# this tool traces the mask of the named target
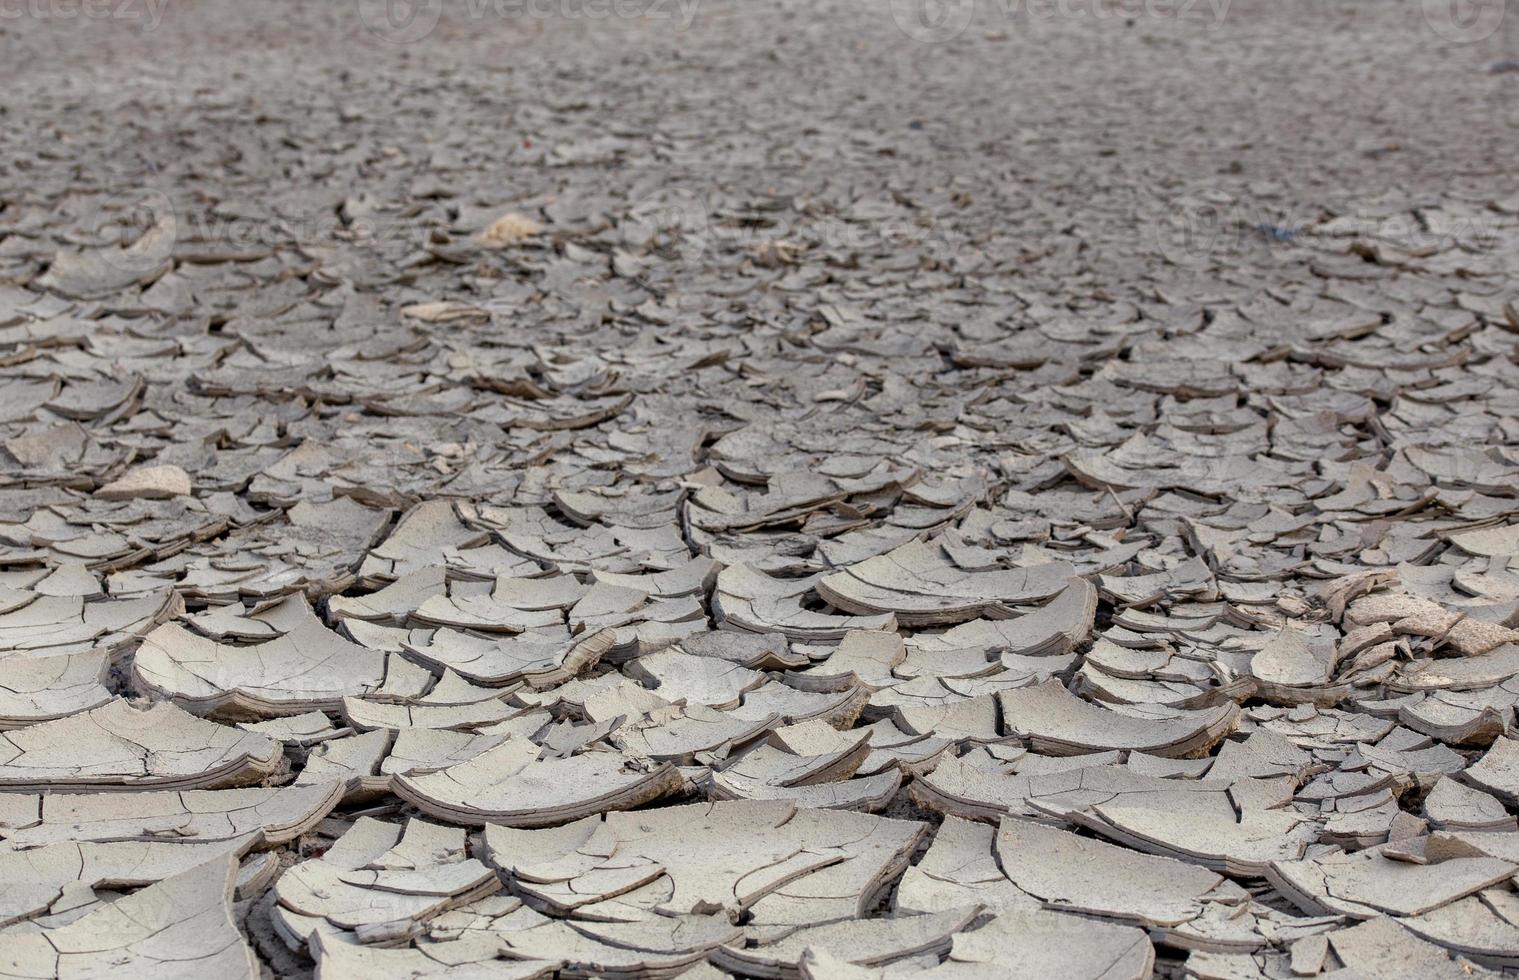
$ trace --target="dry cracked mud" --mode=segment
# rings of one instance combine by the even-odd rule
[[[1519,14],[1496,0],[574,0],[0,0],[0,920],[0,974],[31,977],[544,977],[1069,978],[1477,977],[1519,972]]]

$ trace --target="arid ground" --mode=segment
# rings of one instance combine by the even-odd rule
[[[1482,977],[1519,970],[1519,8],[1482,0],[0,0],[0,975],[37,978],[776,977],[1071,980]]]

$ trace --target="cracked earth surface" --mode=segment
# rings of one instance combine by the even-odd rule
[[[0,733],[0,971],[13,976],[550,977],[1475,977],[1519,970],[1519,347],[1519,11],[1435,2],[792,0],[427,0],[417,3],[25,0],[0,14]]]

